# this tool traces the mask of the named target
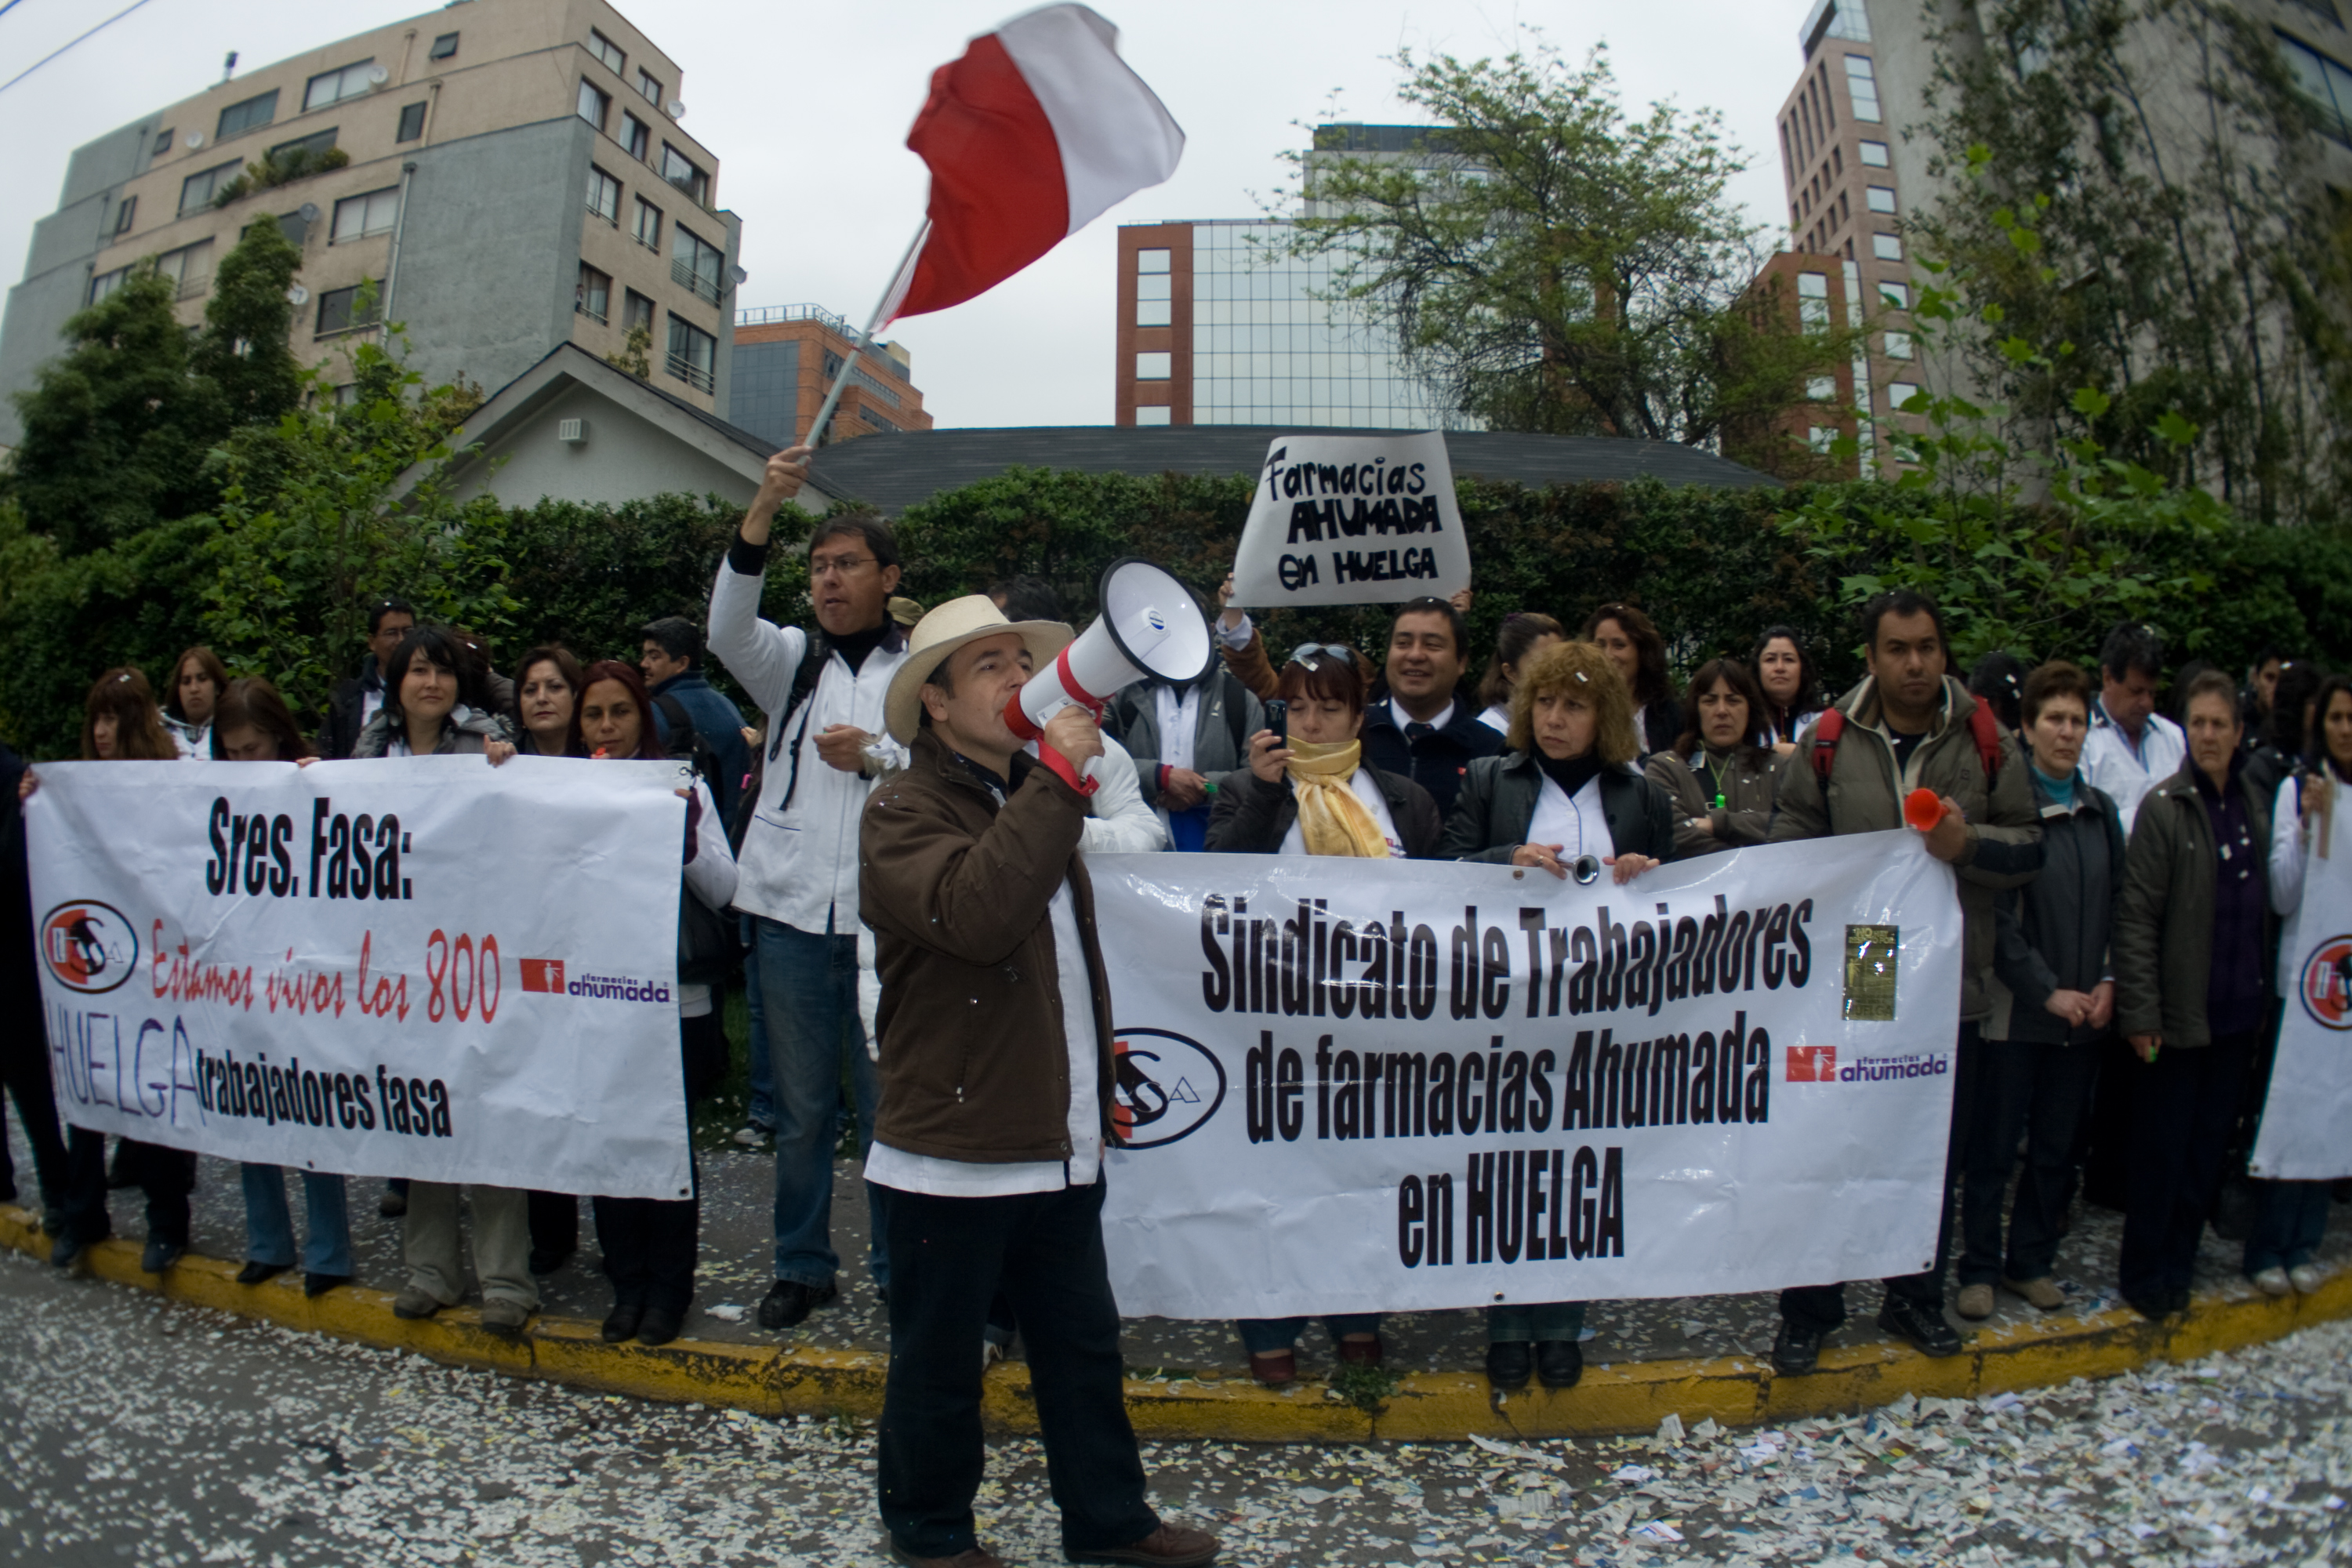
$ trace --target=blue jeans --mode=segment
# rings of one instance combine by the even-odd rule
[[[2244,1246],[2243,1272],[2250,1277],[2268,1268],[2292,1268],[2313,1261],[2326,1226],[2331,1198],[2329,1182],[2257,1181],[2258,1205],[2255,1225]]]
[[[1235,1325],[1246,1352],[1253,1356],[1295,1350],[1298,1337],[1310,1321],[1307,1316],[1267,1320],[1237,1320]],[[1380,1333],[1382,1315],[1379,1313],[1334,1314],[1323,1320],[1335,1344],[1349,1333]]]
[[[345,1179],[340,1174],[303,1171],[307,1233],[301,1261],[305,1272],[349,1278],[354,1273],[348,1220]],[[268,1164],[244,1163],[241,1172],[248,1237],[247,1260],[287,1268],[296,1263],[295,1246],[282,1167]]]
[[[758,921],[757,952],[775,1100],[774,1277],[779,1280],[819,1287],[833,1281],[840,1261],[831,1243],[830,1225],[844,1061],[850,1063],[860,1158],[870,1145],[879,1082],[876,1065],[866,1052],[856,1003],[857,963],[856,935],[817,935],[762,917]],[[877,1287],[887,1288],[887,1268],[880,1247],[883,1226],[879,1206],[869,1185],[870,1268]]]
[[[767,1039],[760,963],[755,960],[745,964],[744,973],[749,1026],[747,1058],[749,1094],[746,1121],[761,1128],[772,1130],[775,1123],[773,1088]],[[757,943],[759,921],[755,916],[742,915],[742,937],[747,946]]]

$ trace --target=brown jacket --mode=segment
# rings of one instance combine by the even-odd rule
[[[1085,799],[1048,770],[1016,755],[1010,795],[1003,803],[927,728],[917,733],[908,767],[877,788],[862,814],[859,910],[877,934],[880,1096],[875,1131],[878,1140],[909,1153],[982,1164],[1066,1160],[1073,1156],[1066,1123],[1071,1089],[1058,966],[1048,907],[1066,879],[1071,888],[1093,996],[1102,1131],[1115,1142],[1110,1114],[1114,1073],[1108,986],[1096,931],[1090,883],[1078,848],[1087,813]]]
[[[1670,796],[1675,807],[1676,858],[1680,859],[1767,842],[1776,797],[1780,759],[1765,750],[1761,766],[1751,766],[1747,747],[1728,757],[1718,774],[1724,805],[1715,805],[1690,763],[1670,751],[1653,753],[1644,763],[1644,776]]]

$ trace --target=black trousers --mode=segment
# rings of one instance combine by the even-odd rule
[[[196,1182],[197,1156],[193,1152],[124,1139],[119,1152],[134,1184],[144,1190],[148,1235],[183,1247],[190,1240],[191,1207],[189,1199]],[[65,1233],[84,1246],[106,1239],[113,1234],[107,1202],[105,1134],[77,1126],[69,1129],[67,1141],[68,1172],[65,1199]]]
[[[1108,1283],[1099,1218],[1106,1186],[1099,1180],[1089,1187],[1001,1197],[955,1198],[890,1190],[883,1210],[889,1269],[890,1363],[877,1446],[877,1485],[881,1520],[903,1550],[920,1557],[950,1557],[978,1545],[971,1504],[983,1473],[981,1343],[992,1300],[1001,1289],[1017,1315],[1027,1351],[1053,1499],[1061,1511],[1065,1549],[1077,1552],[1129,1545],[1150,1534],[1160,1521],[1147,1502],[1139,1447],[1124,1405],[1118,1309]]]
[[[548,1254],[561,1260],[577,1251],[579,1241],[579,1201],[577,1195],[532,1190],[527,1193],[527,1214],[530,1247],[533,1252]]]
[[[1963,1147],[1962,1214],[1963,1249],[1957,1274],[1960,1285],[1993,1284],[2003,1275],[2017,1280],[2039,1279],[2052,1274],[2065,1211],[2073,1194],[2074,1150],[2098,1070],[2103,1039],[2072,1046],[1989,1039],[1981,1044],[1983,1065],[1973,1120]],[[2021,1133],[2026,1142],[2025,1167],[2011,1217],[2004,1257],[2001,1214]]]
[[[0,1004],[0,1084],[15,1100],[31,1147],[43,1207],[63,1210],[68,1182],[68,1157],[58,1122],[45,1028],[38,998],[29,976],[0,979],[9,993]],[[6,1137],[5,1109],[0,1109],[0,1181],[14,1188],[15,1172]]]
[[[2237,1122],[2249,1061],[2261,1030],[2220,1037],[2202,1048],[2161,1047],[2154,1062],[2133,1060],[2129,1069],[2136,1133],[2119,1265],[2119,1285],[2127,1300],[2149,1302],[2190,1286],[2195,1258]]]
[[[698,1245],[699,1198],[698,1163],[692,1164],[695,1197],[680,1200],[594,1196],[592,1207],[604,1268],[614,1290],[615,1304],[685,1312],[691,1304]]]
[[[1958,1026],[1954,1057],[1951,1110],[1941,1191],[1942,1205],[1933,1261],[1926,1271],[1884,1279],[1887,1297],[1906,1300],[1930,1311],[1940,1312],[1944,1302],[1943,1279],[1953,1239],[1952,1208],[1960,1166],[1958,1157],[1960,1137],[1970,1123],[1983,1067],[1979,1027],[1972,1021]],[[1785,1322],[1820,1334],[1833,1331],[1847,1321],[1843,1283],[1788,1288],[1780,1293],[1780,1309]]]

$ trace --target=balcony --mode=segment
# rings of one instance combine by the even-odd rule
[[[714,392],[714,379],[712,370],[706,366],[698,365],[685,356],[673,353],[667,356],[667,371],[673,377],[683,381],[697,390],[708,394]]]
[[[719,298],[719,281],[715,276],[706,276],[697,271],[684,257],[673,258],[672,276],[674,280],[705,300],[715,305]]]

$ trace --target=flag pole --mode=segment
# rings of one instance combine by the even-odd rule
[[[883,324],[885,314],[904,298],[908,271],[930,232],[931,221],[926,216],[868,320],[860,339],[852,342],[849,353],[801,444],[814,448],[825,426],[837,408],[865,344],[870,343],[874,332]]]

